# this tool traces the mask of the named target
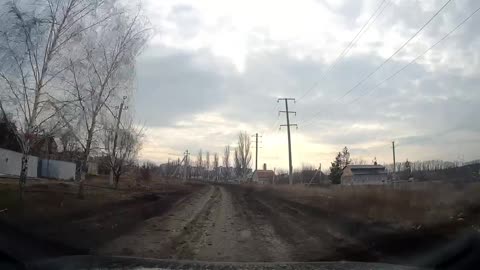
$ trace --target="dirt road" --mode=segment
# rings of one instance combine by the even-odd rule
[[[105,255],[122,255],[155,258],[165,258],[210,261],[247,261],[251,262],[268,261],[310,261],[343,260],[396,262],[401,261],[402,251],[389,249],[389,239],[395,235],[391,228],[384,226],[360,223],[343,218],[328,216],[316,209],[256,192],[251,189],[238,186],[218,185],[220,186],[206,186],[196,193],[179,202],[169,213],[146,220],[134,230],[111,241],[97,249],[95,253]]]
[[[15,258],[30,260],[70,255],[111,255],[166,259],[195,260],[214,262],[271,262],[356,261],[419,265],[412,257],[423,255],[434,247],[455,239],[460,229],[470,227],[469,223],[455,221],[431,226],[407,227],[365,219],[357,219],[331,207],[319,207],[318,198],[307,200],[296,192],[283,193],[276,189],[266,187],[237,185],[209,185],[191,184],[172,187],[125,194],[114,191],[101,203],[94,204],[95,200],[81,201],[74,199],[74,193],[62,193],[51,188],[29,194],[32,206],[36,203],[43,206],[28,207],[38,215],[24,215],[30,219],[16,219],[12,214],[2,218],[8,225],[0,231],[0,251],[5,250]],[[49,217],[40,218],[42,213],[49,213]],[[100,197],[109,195],[102,192]]]

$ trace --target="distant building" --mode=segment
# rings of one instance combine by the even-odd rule
[[[267,167],[265,163],[262,170],[258,170],[254,171],[252,176],[252,180],[254,183],[265,184],[273,184],[274,180],[275,174],[273,170],[267,170]]]
[[[344,168],[341,178],[341,185],[379,185],[383,184],[387,182],[387,173],[384,166],[378,165],[349,165]]]
[[[261,184],[273,184],[274,178],[275,175],[273,170],[258,170],[254,172],[253,177],[253,182],[255,182]]]

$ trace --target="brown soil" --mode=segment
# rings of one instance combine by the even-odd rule
[[[17,191],[11,184],[3,183],[1,191],[12,200],[2,202],[9,209],[0,215],[0,251],[23,261],[28,260],[67,255],[89,254],[99,246],[129,232],[146,219],[161,215],[170,209],[175,203],[201,187],[200,185],[167,185],[159,189],[153,188],[146,189],[118,190],[90,186],[86,188],[86,197],[83,201],[76,198],[76,185],[52,182],[44,182],[28,185],[22,209],[18,204]]]
[[[240,186],[227,185],[208,186],[187,199],[164,215],[147,220],[130,233],[122,236],[97,249],[95,253],[105,255],[120,255],[157,258],[165,258],[210,261],[248,261],[252,262],[273,261],[336,261],[340,260],[400,263],[413,263],[417,255],[422,254],[443,243],[450,241],[460,229],[459,224],[447,224],[426,228],[401,229],[390,224],[366,223],[347,217],[332,214],[306,204],[290,201],[270,193]]]
[[[131,256],[152,258],[234,262],[323,261],[343,260],[411,264],[415,257],[455,238],[461,229],[467,229],[471,225],[456,222],[427,227],[405,228],[386,223],[363,221],[331,211],[326,211],[306,202],[301,203],[262,189],[233,185],[188,185],[188,188],[172,188],[161,191],[152,189],[148,192],[138,192],[127,199],[61,215],[43,224],[28,223],[29,229],[24,225],[20,228],[33,234],[38,238],[22,238],[50,248],[45,256],[57,256],[73,254],[85,254]]]

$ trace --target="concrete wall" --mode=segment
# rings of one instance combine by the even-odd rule
[[[47,160],[43,159],[38,163],[40,164],[39,177],[50,178],[65,180],[74,180],[76,172],[76,163],[54,160]]]
[[[17,152],[5,149],[0,148],[0,174],[19,176],[20,174],[21,166],[22,154]],[[28,158],[28,169],[27,173],[28,177],[37,177],[38,161],[38,157],[30,156]]]

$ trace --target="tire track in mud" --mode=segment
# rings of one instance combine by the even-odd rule
[[[276,261],[291,261],[291,248],[276,233],[268,217],[263,215],[255,208],[250,208],[250,204],[242,189],[226,186],[209,186],[200,192],[184,200],[168,213],[163,216],[153,218],[146,221],[133,232],[116,239],[97,251],[96,253],[106,255],[121,255],[158,258],[181,259],[211,261],[249,262]]]
[[[352,238],[348,234],[344,234],[340,227],[344,225],[332,222],[328,216],[314,215],[292,204],[253,192],[247,188],[243,197],[247,200],[249,209],[256,209],[257,213],[261,213],[263,216],[267,217],[276,234],[286,243],[290,246],[291,259],[295,261],[313,261],[336,260],[374,260],[377,258],[368,251],[366,246]]]
[[[101,255],[112,255],[133,256],[159,258],[173,258],[175,248],[173,242],[177,237],[183,233],[183,228],[189,224],[209,200],[213,194],[214,188],[211,186],[207,186],[181,200],[168,212],[160,216],[153,217],[145,221],[134,230],[111,241],[96,249],[93,253]]]
[[[145,220],[134,230],[113,240],[94,252],[103,255],[121,255],[167,259],[178,259],[232,262],[307,261],[378,261],[394,263],[406,258],[401,252],[415,248],[400,238],[406,235],[402,232],[397,231],[384,224],[372,224],[357,221],[334,212],[299,203],[274,194],[246,186],[234,185],[208,185],[178,202],[168,213]],[[418,234],[409,233],[411,242],[418,240]]]
[[[199,252],[201,247],[211,244],[207,242],[208,228],[211,222],[211,217],[214,210],[222,200],[221,193],[218,187],[214,187],[213,192],[202,208],[196,213],[194,217],[187,225],[183,227],[183,232],[179,236],[174,239],[172,244],[174,248],[175,252],[174,258],[183,259],[191,259],[196,257]]]
[[[291,261],[291,253],[294,248],[293,246],[287,244],[284,240],[280,238],[268,217],[268,215],[266,215],[258,209],[257,205],[252,204],[251,198],[247,196],[244,190],[236,187],[230,187],[230,191],[233,197],[234,205],[240,210],[237,214],[238,218],[245,221],[248,225],[247,230],[243,230],[241,233],[249,235],[252,247],[256,252],[258,257],[257,261]]]
[[[251,189],[240,186],[217,185],[206,187],[179,202],[168,213],[147,220],[132,232],[117,238],[98,249],[95,253],[106,255],[120,255],[159,258],[213,261],[248,261],[252,262],[271,261],[307,261],[352,259],[356,257],[354,253],[366,249],[337,231],[326,216],[317,215],[297,206],[268,195],[256,192]]]
[[[223,186],[216,186],[212,198],[185,229],[185,233],[178,237],[175,242],[180,243],[176,251],[177,258],[182,259],[195,259],[209,261],[272,261],[287,260],[285,255],[288,253],[283,249],[284,246],[273,233],[273,229],[247,208],[245,200],[238,196],[227,187]]]

